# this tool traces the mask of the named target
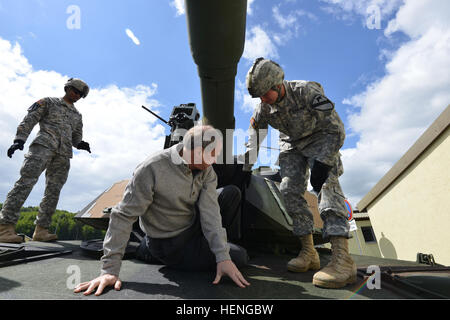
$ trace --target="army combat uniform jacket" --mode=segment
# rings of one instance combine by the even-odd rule
[[[31,144],[20,171],[20,178],[14,185],[13,189],[9,192],[0,213],[0,224],[16,224],[20,216],[20,209],[23,205],[42,172],[46,169],[46,186],[44,196],[39,206],[39,211],[35,223],[47,229],[50,224],[52,216],[55,212],[61,190],[67,179],[70,166],[70,159],[73,155],[72,146],[77,146],[82,139],[82,117],[73,105],[66,102],[61,98],[44,98],[35,103],[28,109],[28,113],[18,127],[15,140],[21,140],[25,142],[36,124],[39,123],[40,129],[36,137]]]
[[[250,135],[246,152],[256,154],[260,144],[265,138],[269,124],[280,131],[280,151],[284,152],[294,149],[301,150],[303,155],[331,166],[335,165],[337,156],[345,138],[345,132],[343,123],[334,109],[334,105],[325,95],[322,87],[318,82],[302,81],[283,81],[286,91],[284,98],[279,103],[272,105],[261,103],[256,109],[251,119],[251,129],[257,130]]]
[[[28,113],[18,127],[15,139],[26,141],[34,126],[39,122],[40,130],[32,143],[41,145],[63,156],[72,158],[73,154],[72,150],[72,146],[76,147],[82,141],[82,116],[74,106],[64,101],[63,98],[44,98],[35,103],[28,109]]]
[[[344,142],[345,136],[344,126],[331,101],[325,95],[322,87],[318,82],[300,81],[288,81],[283,82],[286,92],[281,101],[273,105],[262,103],[255,109],[250,126],[251,131],[247,147],[247,153],[246,168],[256,162],[259,146],[267,134],[268,124],[280,131],[280,153],[279,157],[280,173],[282,180],[280,188],[287,210],[293,219],[293,234],[300,236],[309,234],[313,231],[314,223],[312,214],[303,195],[306,191],[309,174],[308,170],[316,160],[333,167],[319,197],[319,212],[324,223],[323,230],[323,238],[327,239],[331,236],[339,236],[348,237],[348,230],[347,213],[343,193],[337,178],[344,172],[339,151]]]

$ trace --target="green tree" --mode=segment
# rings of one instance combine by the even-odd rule
[[[30,237],[31,238],[35,228],[34,222],[36,218],[36,216],[38,212],[37,207],[35,211],[21,211],[19,220],[18,221],[16,225],[16,232],[24,234]]]
[[[56,210],[55,214],[52,216],[52,220],[49,229],[50,232],[55,232],[58,236],[58,240],[80,240],[103,239],[105,235],[105,231],[96,229],[81,222],[74,219],[75,214],[64,210]],[[35,227],[34,222],[38,213],[38,207],[22,207],[20,213],[20,217],[16,225],[16,232],[24,234],[30,237],[32,237]],[[2,206],[0,202],[0,211]]]

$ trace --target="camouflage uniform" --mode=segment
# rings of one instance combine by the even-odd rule
[[[20,209],[27,198],[42,172],[46,169],[46,186],[45,193],[39,208],[39,212],[35,223],[45,228],[49,227],[53,213],[55,212],[61,190],[67,179],[70,166],[70,159],[73,155],[72,146],[76,146],[82,141],[82,116],[73,105],[66,102],[61,98],[45,98],[35,103],[28,109],[28,113],[18,127],[15,140],[26,141],[34,126],[39,122],[40,130],[30,146],[20,171],[21,176],[7,196],[0,215],[0,224],[16,224],[20,215]]]
[[[313,216],[303,196],[307,187],[309,175],[309,169],[315,160],[333,167],[319,196],[319,210],[324,223],[323,232],[323,238],[328,240],[330,236],[343,236],[348,238],[349,232],[345,199],[338,180],[343,171],[339,150],[342,146],[345,138],[344,126],[336,111],[323,108],[325,104],[334,107],[333,103],[326,98],[322,87],[318,82],[298,81],[288,81],[284,80],[283,83],[286,90],[285,95],[281,100],[273,105],[262,103],[257,107],[251,119],[251,133],[247,147],[247,154],[254,155],[258,153],[259,145],[264,139],[267,133],[268,124],[280,131],[280,150],[279,161],[282,180],[280,188],[286,207],[294,222],[294,234],[300,236],[313,232]],[[250,163],[255,162],[250,159]]]

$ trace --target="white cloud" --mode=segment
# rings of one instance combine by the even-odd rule
[[[149,86],[139,85],[133,88],[120,88],[114,85],[91,89],[88,96],[76,103],[76,107],[83,114],[84,132],[83,140],[90,142],[92,154],[74,149],[74,157],[71,162],[71,169],[68,180],[62,191],[58,208],[73,211],[80,210],[99,194],[117,181],[130,178],[135,167],[150,154],[162,149],[164,141],[164,127],[156,122],[155,118],[147,115],[141,108],[142,104],[156,111],[160,105],[152,96],[156,94],[157,84]],[[6,155],[6,151],[12,143],[17,126],[26,114],[28,106],[46,96],[61,97],[64,93],[62,88],[68,77],[53,71],[34,70],[22,52],[20,45],[11,43],[0,38],[0,120],[0,151],[0,202],[4,202],[7,193],[18,178],[23,156],[37,131],[37,126],[28,140],[24,151],[17,151],[10,160]],[[43,194],[45,178],[43,174],[25,205],[38,205]],[[89,79],[85,79],[89,84]]]
[[[413,38],[421,37],[431,29],[447,30],[450,29],[450,21],[449,17],[450,7],[450,2],[446,0],[424,1],[413,0],[404,5],[393,20],[389,22],[388,26],[385,31],[385,35],[390,36],[393,32],[401,31]]]
[[[248,15],[252,15],[253,13],[253,11],[252,6],[255,0],[247,0],[247,13]]]
[[[409,148],[446,107],[450,102],[450,33],[450,13],[448,1],[417,1],[409,0],[401,7],[385,33],[390,36],[396,31],[403,32],[412,38],[388,57],[385,76],[369,84],[365,91],[343,101],[346,104],[350,104],[356,107],[359,112],[348,115],[350,127],[346,130],[361,136],[355,148],[342,150],[345,172],[342,181],[344,191],[355,204],[364,196]]]
[[[185,13],[185,11],[184,0],[175,0],[170,2],[170,5],[176,9],[176,15],[179,16],[184,15]]]
[[[315,15],[307,11],[303,10],[293,10],[290,7],[289,13],[285,15],[281,13],[280,9],[281,5],[277,5],[272,8],[272,14],[276,23],[282,30],[281,32],[273,34],[273,39],[277,45],[283,45],[290,41],[293,37],[297,37],[300,32],[306,33],[301,24],[301,18],[305,17],[316,22],[318,19]]]
[[[238,79],[237,78],[235,94],[236,104],[240,104],[240,109],[246,113],[253,113],[253,112],[256,107],[260,102],[260,98],[253,98],[249,95],[245,82],[243,82]]]
[[[360,17],[364,26],[366,23],[366,19],[372,10],[371,9],[375,7],[379,9],[381,22],[387,20],[390,16],[392,14],[396,12],[404,0],[319,0],[327,5],[321,9],[344,21],[352,21],[356,17]]]
[[[276,22],[283,29],[285,29],[289,27],[295,27],[297,24],[297,15],[291,11],[288,15],[284,16],[283,16],[280,11],[279,6],[276,6],[272,8],[272,12]]]
[[[140,45],[140,41],[139,40],[130,29],[126,29],[125,31],[127,35],[136,45]]]
[[[252,61],[259,57],[272,58],[278,58],[278,54],[277,49],[267,32],[263,30],[261,26],[255,26],[247,31],[244,50],[243,57],[248,60]]]
[[[280,5],[272,7],[272,13],[274,18],[277,23],[282,29],[291,28],[297,29],[300,27],[299,23],[300,18],[304,18],[305,17],[309,19],[309,20],[318,21],[317,16],[310,12],[303,10],[293,10],[290,7],[289,13],[285,15],[282,14],[280,10]]]
[[[353,12],[365,16],[367,12],[367,8],[372,6],[376,6],[380,8],[382,14],[388,15],[394,13],[405,0],[319,0],[332,5],[337,13],[339,9],[348,12]]]

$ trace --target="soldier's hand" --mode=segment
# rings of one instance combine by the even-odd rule
[[[86,141],[82,141],[77,145],[77,149],[81,150],[85,150],[89,152],[90,154],[91,152],[89,143],[85,142]]]
[[[16,150],[23,150],[24,146],[24,141],[22,140],[16,139],[18,140],[14,140],[14,144],[8,149],[7,154],[9,158],[12,158],[12,156]]]
[[[318,161],[314,161],[313,167],[311,169],[311,174],[310,181],[314,191],[318,194],[321,190],[323,185],[328,178],[330,170],[333,168],[323,163]]]
[[[110,286],[114,286],[115,291],[119,291],[121,288],[122,282],[117,276],[109,274],[105,274],[87,282],[81,283],[74,289],[74,293],[78,293],[84,290],[87,290],[82,294],[89,295],[98,287],[95,293],[96,297],[97,296],[101,295],[105,287]]]
[[[218,284],[220,281],[222,276],[224,275],[228,275],[239,287],[244,288],[249,285],[250,285],[242,275],[241,273],[235,265],[231,260],[224,260],[226,261],[222,261],[217,264],[217,271],[215,281],[214,279],[213,284]]]

